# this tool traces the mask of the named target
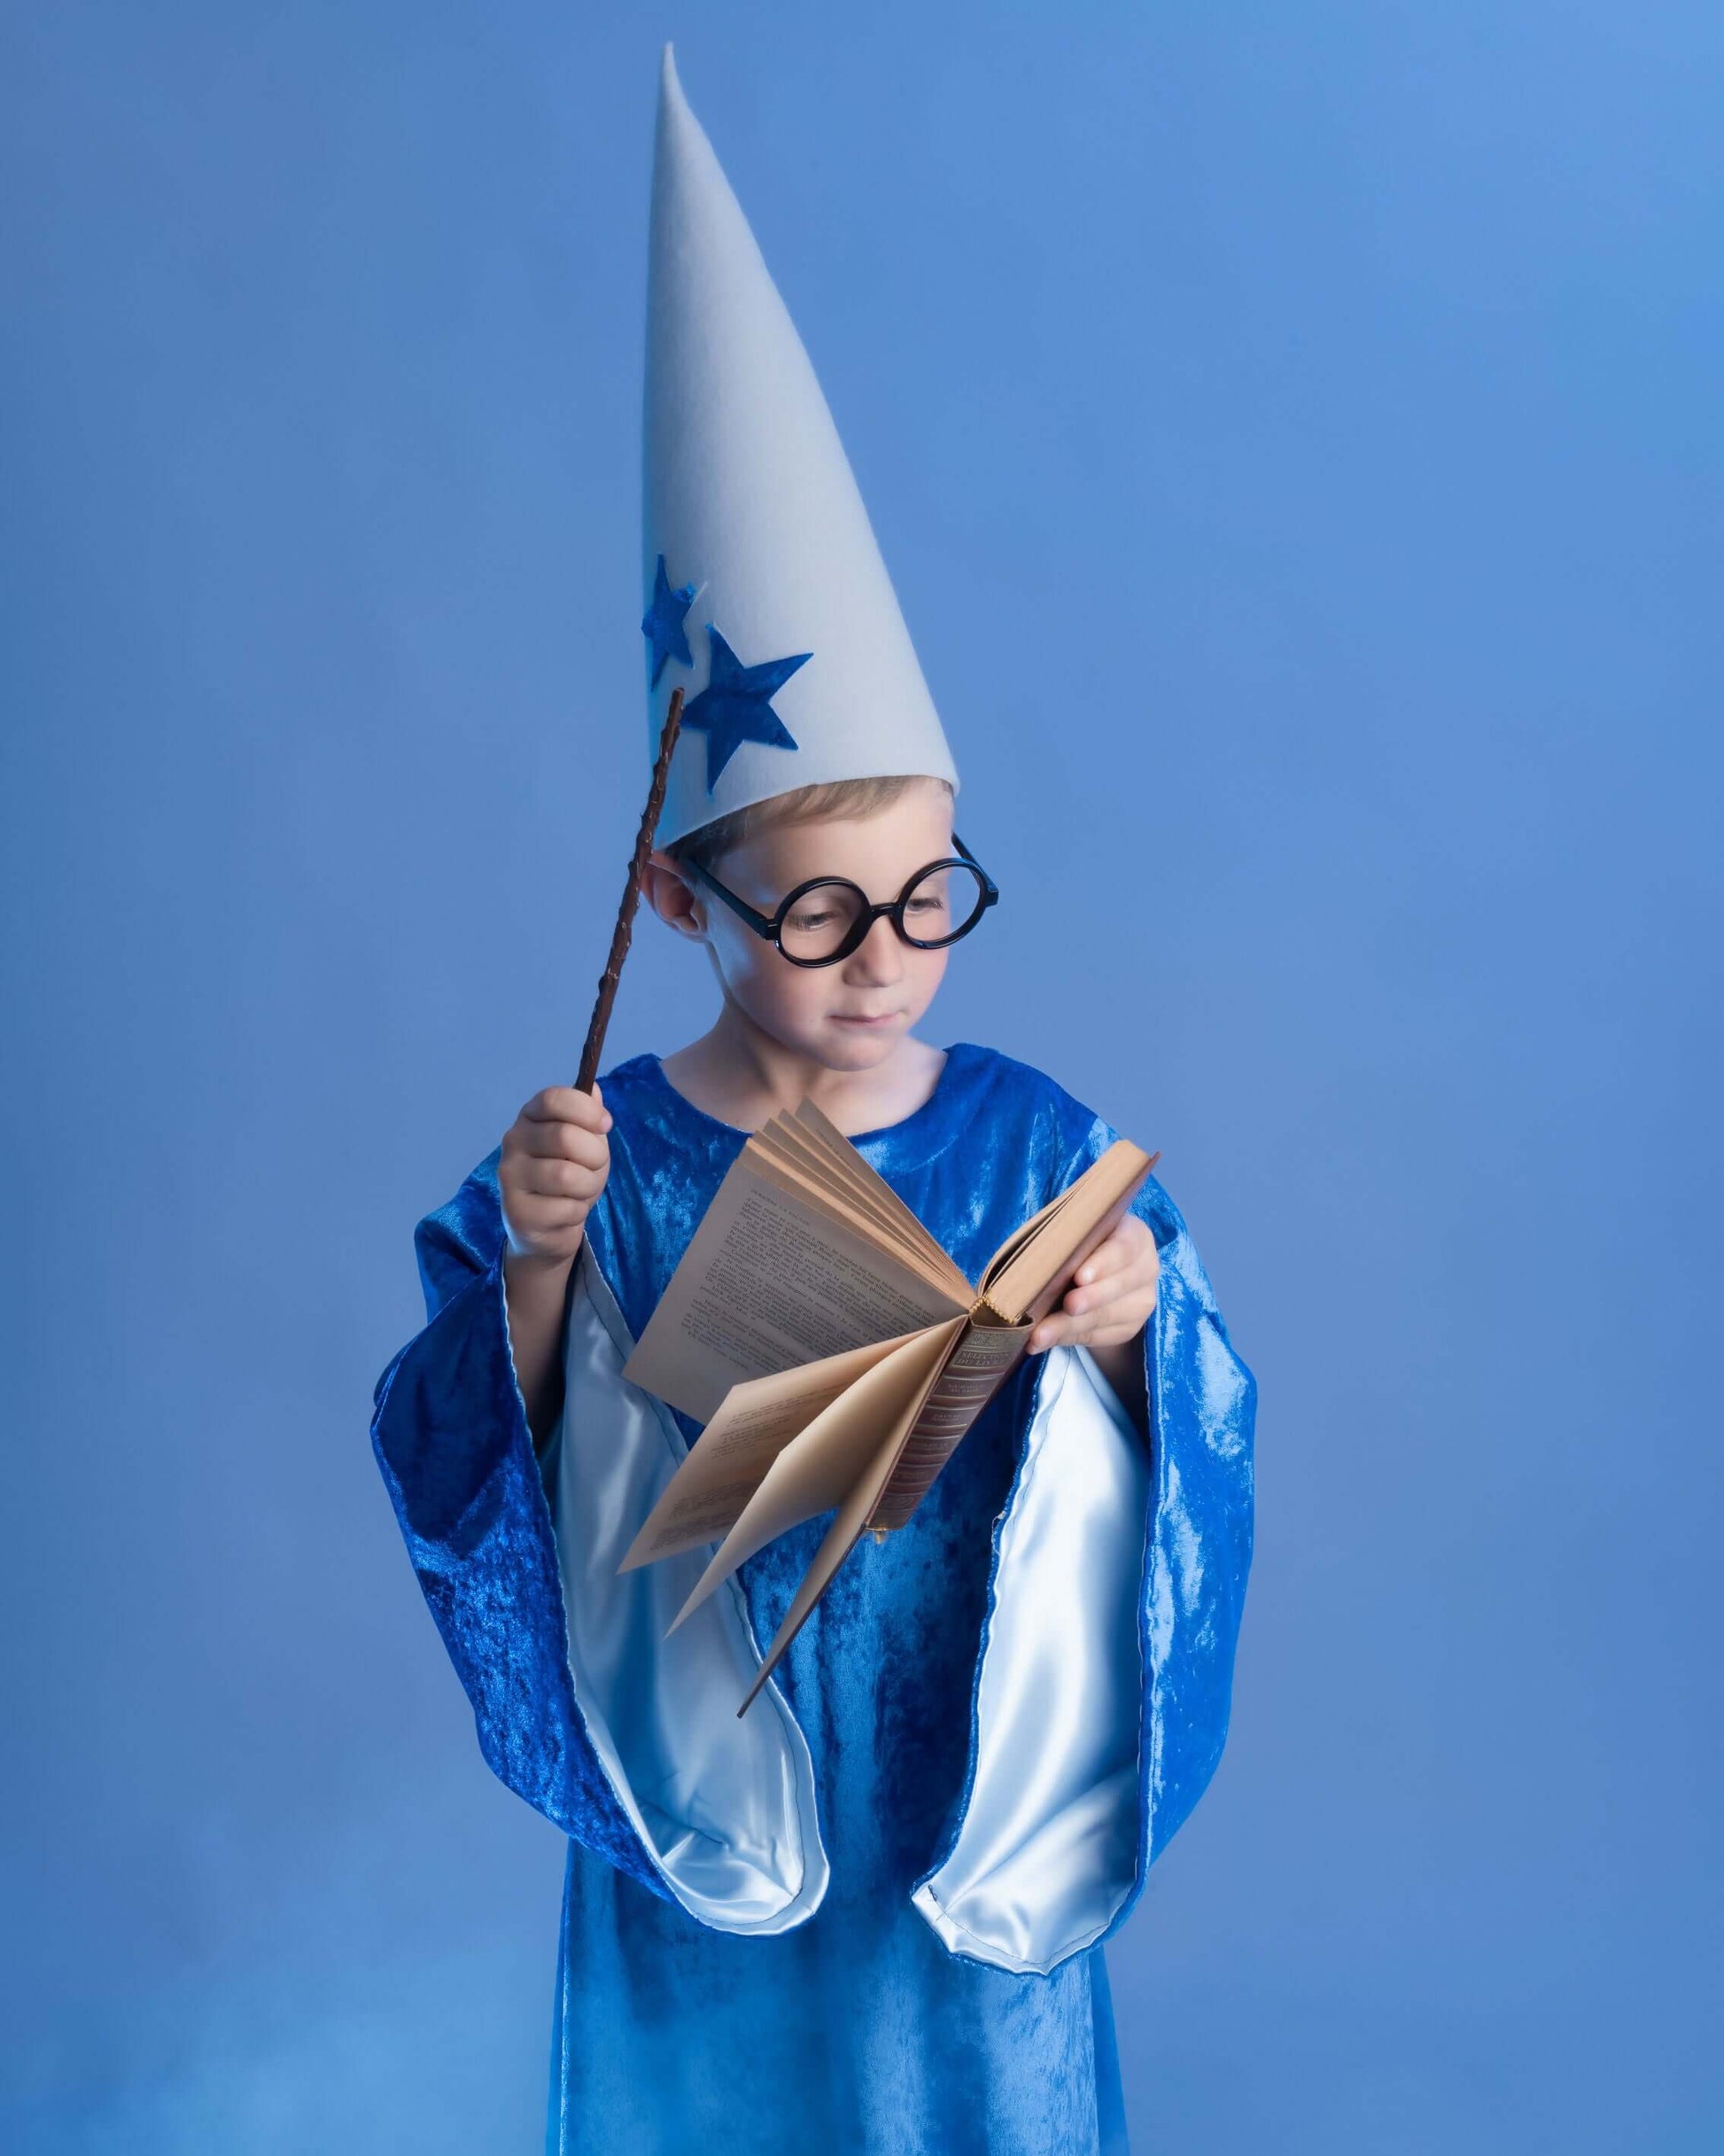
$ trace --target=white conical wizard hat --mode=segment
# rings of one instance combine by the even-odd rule
[[[667,46],[663,61],[651,208],[644,430],[643,549],[650,748],[655,752],[672,691],[686,690],[683,729],[657,833],[662,845],[739,808],[805,785],[877,775],[928,774],[957,784],[953,762],[847,459],[811,363],[706,136],[687,106]]]

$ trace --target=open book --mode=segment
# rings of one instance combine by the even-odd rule
[[[720,1186],[623,1374],[707,1426],[666,1488],[619,1568],[624,1571],[722,1537],[719,1547],[675,1620],[680,1623],[750,1556],[778,1536],[836,1506],[837,1512],[740,1712],[746,1709],[863,1532],[887,1532],[906,1522],[982,1408],[1022,1356],[1031,1329],[1062,1297],[1084,1259],[1112,1233],[1155,1163],[1135,1145],[1119,1140],[1074,1184],[1006,1239],[975,1288],[908,1208],[821,1113],[807,1101],[751,1137]]]

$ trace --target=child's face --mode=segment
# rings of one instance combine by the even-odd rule
[[[925,1013],[944,977],[948,951],[917,949],[902,942],[889,920],[877,919],[861,946],[845,960],[813,969],[793,965],[713,896],[701,894],[701,930],[728,999],[759,1029],[787,1048],[835,1070],[864,1071],[882,1063]],[[715,862],[712,871],[728,888],[770,918],[788,892],[812,878],[834,876],[855,883],[877,904],[897,899],[917,870],[952,854],[951,795],[932,781],[911,785],[889,807],[865,819],[793,823],[762,830]]]

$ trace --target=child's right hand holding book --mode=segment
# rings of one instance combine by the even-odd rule
[[[546,1436],[559,1405],[557,1357],[570,1265],[579,1251],[587,1215],[603,1190],[610,1163],[607,1134],[612,1124],[596,1086],[590,1096],[570,1086],[547,1087],[526,1103],[503,1140],[498,1174],[508,1247],[504,1268],[510,1343],[516,1377],[535,1440]]]

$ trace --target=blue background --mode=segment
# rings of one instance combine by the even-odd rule
[[[1227,1761],[1113,1957],[1130,2105],[1143,2153],[1708,2151],[1724,2144],[1718,2048],[1720,977],[1724,12],[1554,0],[831,8],[58,2],[0,24],[0,586],[5,842],[5,1895],[0,2143],[27,2152],[526,2152],[540,2131],[561,1846],[488,1776],[397,1540],[364,1436],[372,1379],[419,1317],[408,1235],[540,1086],[571,1073],[643,782],[636,463],[645,228],[656,43],[666,34],[823,376],[966,776],[962,825],[1006,895],[953,969],[934,1035],[985,1039],[1040,1064],[1163,1155],[1262,1389],[1260,1542]],[[649,932],[626,977],[613,1054],[686,1039],[711,1007],[703,973]]]

